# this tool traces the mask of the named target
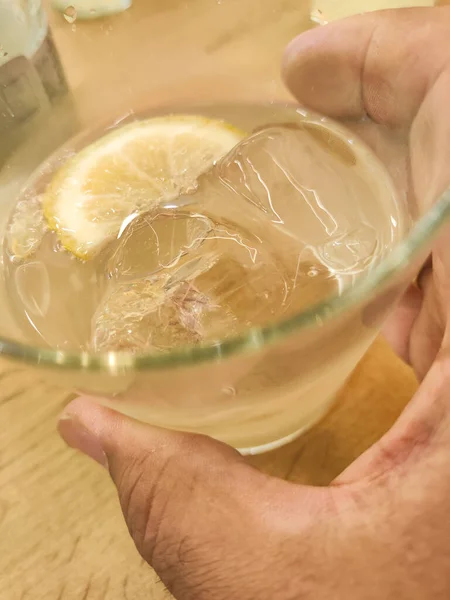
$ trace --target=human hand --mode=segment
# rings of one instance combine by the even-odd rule
[[[140,554],[151,564],[178,600],[291,600],[296,599],[327,600],[447,600],[450,596],[450,523],[448,505],[450,494],[450,359],[445,345],[448,320],[450,267],[441,241],[433,254],[433,267],[422,277],[421,290],[412,288],[408,293],[415,303],[403,303],[387,331],[397,347],[423,377],[433,363],[413,401],[391,431],[327,488],[305,487],[271,478],[250,467],[236,451],[205,437],[161,430],[134,421],[98,405],[91,399],[78,399],[68,406],[58,427],[65,440],[107,467],[117,488],[125,519]],[[445,8],[417,11],[366,15],[306,33],[288,49],[285,71],[288,84],[302,103],[334,117],[359,117],[368,112],[374,122],[410,129],[415,141],[410,158],[419,169],[412,187],[423,204],[448,186],[450,149],[450,44],[450,13]]]
[[[285,78],[289,87],[301,104],[339,120],[345,120],[375,148],[407,190],[409,202],[416,202],[422,213],[450,186],[450,109],[450,47],[446,41],[450,33],[450,7],[429,9],[414,9],[367,14],[312,31],[294,40],[287,49],[285,64]],[[397,310],[385,326],[384,334],[402,358],[413,366],[420,379],[426,374],[441,347],[450,308],[450,253],[447,240],[442,236],[420,277],[420,287],[411,285]]]

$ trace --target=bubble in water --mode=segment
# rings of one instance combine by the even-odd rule
[[[66,21],[71,24],[75,23],[75,22],[77,18],[77,12],[76,8],[72,5],[70,5],[64,10],[63,15]]]
[[[48,229],[44,216],[42,208],[41,196],[35,196],[30,198],[25,198],[19,201],[16,206],[11,220],[7,228],[6,236],[7,248],[8,253],[13,261],[20,261],[25,259],[32,255],[39,247]]]

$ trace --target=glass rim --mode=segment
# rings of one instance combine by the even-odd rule
[[[215,362],[249,352],[255,352],[270,343],[280,341],[294,334],[317,325],[318,320],[323,325],[362,303],[383,289],[390,280],[424,251],[446,221],[450,216],[450,189],[447,189],[433,205],[413,226],[407,237],[400,242],[370,273],[339,294],[335,294],[326,300],[315,304],[291,317],[263,327],[254,327],[238,335],[216,343],[194,345],[159,354],[151,353],[114,352],[92,353],[87,351],[73,352],[29,345],[6,338],[0,337],[0,356],[5,357],[31,365],[102,373],[116,376],[130,372],[155,370],[194,366],[204,363]]]

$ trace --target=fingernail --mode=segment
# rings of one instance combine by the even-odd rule
[[[69,415],[64,415],[60,420],[58,424],[58,429],[61,436],[68,446],[74,449],[78,450],[106,468],[108,467],[107,457],[101,446],[100,442],[94,434],[86,429],[76,418]]]

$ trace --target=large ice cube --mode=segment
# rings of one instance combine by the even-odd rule
[[[353,240],[362,226],[366,239],[370,227],[381,242],[391,243],[392,229],[400,225],[389,220],[394,191],[391,182],[381,165],[364,147],[346,139],[343,131],[328,129],[323,123],[307,122],[301,125],[271,127],[261,130],[238,145],[207,176],[214,188],[216,175],[230,191],[227,211],[231,205],[236,210],[242,210],[243,205],[255,207],[269,219],[273,225],[292,235],[306,246],[316,247],[326,243],[334,236],[342,237],[351,232]],[[221,210],[216,205],[213,210]]]
[[[93,345],[96,350],[129,349],[136,351],[167,350],[174,347],[222,339],[253,326],[263,326],[291,315],[337,292],[346,276],[362,271],[391,247],[399,219],[391,218],[393,190],[386,175],[376,161],[368,164],[368,155],[364,149],[345,140],[339,132],[327,131],[315,122],[301,126],[271,127],[260,131],[244,141],[199,180],[196,190],[143,215],[128,220],[107,264],[109,288],[93,319]]]
[[[93,346],[96,351],[108,350],[149,351],[164,351],[176,347],[192,345],[214,337],[215,332],[220,336],[233,332],[235,317],[230,311],[215,304],[210,297],[199,291],[192,282],[185,281],[169,286],[167,276],[161,275],[152,278],[146,278],[132,282],[119,283],[111,289],[93,319]]]
[[[141,278],[175,266],[187,254],[196,250],[213,228],[213,223],[205,216],[173,211],[158,211],[136,216],[123,230],[107,264],[107,271],[109,276],[121,281]]]
[[[195,244],[186,244],[186,226],[190,221],[187,215],[178,218],[163,212],[132,223],[127,235],[123,236],[109,264],[111,276],[108,290],[93,319],[93,346],[95,350],[121,350],[143,351],[166,350],[170,348],[226,338],[249,326],[267,322],[287,300],[288,292],[283,265],[258,238],[231,225],[211,221],[211,228],[203,238],[198,237],[197,217],[193,214],[191,231],[197,232],[190,240],[195,239]],[[139,239],[146,254],[139,254]],[[155,237],[155,232],[165,232],[160,238]]]

